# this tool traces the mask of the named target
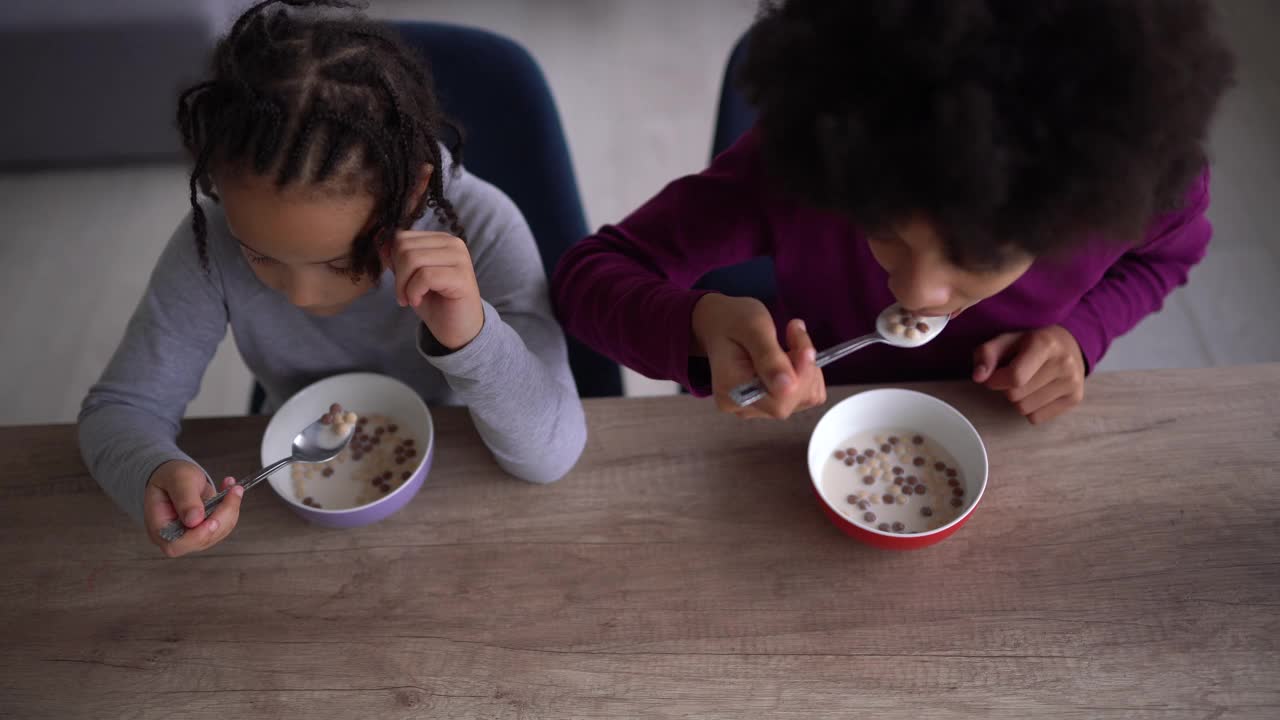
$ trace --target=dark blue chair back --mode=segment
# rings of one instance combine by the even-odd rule
[[[750,106],[736,85],[737,75],[748,51],[750,30],[737,41],[730,55],[723,77],[713,140],[712,158],[723,152],[752,127],[756,119],[756,110]],[[755,297],[768,304],[775,296],[774,266],[771,258],[757,258],[741,264],[715,270],[705,276],[697,283],[698,287],[719,291],[727,295]]]
[[[430,68],[444,112],[461,126],[465,134],[464,165],[472,173],[496,185],[512,198],[527,220],[537,242],[546,274],[550,275],[564,251],[589,233],[564,133],[551,91],[539,66],[527,50],[508,38],[483,30],[449,24],[426,22],[401,22],[394,25],[405,41],[423,55]],[[622,395],[621,373],[617,364],[569,338],[569,361],[581,396],[586,398]]]
[[[755,124],[757,111],[751,106],[736,85],[737,75],[747,55],[750,32],[748,29],[739,39],[732,50],[723,75],[712,147],[712,158],[726,150]]]

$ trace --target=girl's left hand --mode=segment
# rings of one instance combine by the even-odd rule
[[[395,275],[397,300],[402,307],[412,307],[437,341],[450,350],[457,350],[471,342],[480,332],[484,323],[484,311],[470,254],[464,242],[458,238],[443,232],[403,231],[397,233],[393,246],[383,256]]]
[[[1085,365],[1079,345],[1072,334],[1061,326],[1055,325],[1031,331],[1003,334],[978,347],[975,352],[973,380],[992,390],[1002,392],[1032,424],[1039,424],[1052,419],[1081,403],[1084,393]]]

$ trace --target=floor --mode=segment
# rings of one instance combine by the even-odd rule
[[[707,160],[716,97],[726,55],[756,11],[753,0],[566,0],[473,2],[466,0],[374,0],[371,12],[382,17],[446,20],[485,27],[518,39],[539,59],[557,97],[591,225],[621,217],[672,178],[699,169]],[[0,215],[8,232],[0,243],[0,329],[5,349],[0,355],[0,425],[68,421],[115,347],[158,254],[186,208],[184,168],[177,166],[153,166],[0,174]],[[1218,4],[1240,61],[1239,86],[1229,98],[1213,132],[1214,199],[1210,214],[1218,230],[1208,257],[1164,308],[1115,345],[1101,369],[1218,366],[1280,360],[1280,337],[1262,309],[1280,307],[1280,205],[1280,48],[1274,41],[1280,15],[1278,0],[1236,0]],[[188,409],[190,415],[241,414],[246,408],[250,378],[228,338],[208,370],[200,393]],[[628,374],[630,394],[672,393],[673,386]]]

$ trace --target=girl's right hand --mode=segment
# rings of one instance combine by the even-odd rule
[[[702,297],[694,307],[692,322],[694,352],[705,353],[710,363],[713,393],[719,410],[747,418],[786,418],[795,412],[826,403],[826,388],[822,370],[816,366],[816,351],[802,320],[792,319],[787,327],[787,340],[790,350],[785,352],[779,344],[773,318],[764,304],[755,299],[709,294]],[[764,380],[769,395],[745,408],[739,406],[728,396],[731,389],[758,376]]]
[[[153,472],[144,491],[143,510],[144,522],[151,541],[159,547],[165,555],[172,558],[207,549],[224,539],[237,524],[243,488],[234,486],[208,517],[204,516],[204,501],[216,493],[202,470],[192,463],[180,460],[172,460],[161,465]],[[159,537],[159,530],[180,517],[187,530],[183,536],[174,542],[167,542]],[[232,486],[236,480],[229,477],[224,480],[223,488]]]

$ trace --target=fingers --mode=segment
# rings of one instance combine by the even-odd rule
[[[180,519],[185,527],[192,528],[198,525],[205,519],[204,510],[205,491],[209,487],[202,475],[198,479],[198,483],[194,477],[186,476],[175,482],[168,483],[162,489],[167,493],[169,501],[174,508],[176,517]]]
[[[975,351],[975,378],[985,375],[984,385],[989,389],[1002,392],[1021,414],[1035,425],[1051,419],[1080,403],[1083,399],[1084,367],[1078,345],[1068,331],[1058,326],[1050,326],[1022,334],[1016,341],[1009,343],[1010,335],[1002,335]],[[1010,353],[1014,355],[1007,365],[993,369],[987,364],[993,356]]]
[[[169,500],[167,493],[155,485],[149,483],[144,491],[143,513],[144,523],[153,542],[159,545],[163,543],[155,531],[178,519],[177,511]]]
[[[407,287],[420,268],[437,267],[458,267],[464,264],[470,265],[470,256],[463,241],[446,233],[430,232],[402,232],[397,234],[394,244],[387,253],[396,281],[396,300],[403,308],[411,303],[406,291]]]
[[[1005,396],[1010,402],[1018,404],[1051,384],[1061,377],[1061,373],[1057,372],[1053,363],[1046,363],[1027,383],[1010,388],[1004,391]]]
[[[223,540],[237,525],[244,491],[243,487],[236,485],[234,478],[224,478],[224,487],[229,491],[204,524],[211,525],[209,535],[202,550]]]
[[[198,523],[203,515],[203,493],[208,491],[208,484],[205,474],[197,465],[181,460],[172,460],[162,464],[153,471],[144,489],[143,502],[143,518],[149,536],[154,544],[164,545],[158,534],[159,529],[175,521],[181,521],[179,507],[173,498],[178,497],[184,498],[182,507],[193,517],[193,523]],[[198,510],[195,514],[190,513],[192,509]]]
[[[1070,396],[1073,388],[1071,381],[1063,376],[1053,380],[1045,386],[1021,400],[1013,403],[1020,414],[1027,417],[1042,409],[1061,398]]]
[[[1083,398],[1082,393],[1077,391],[1070,395],[1058,399],[1027,416],[1028,421],[1034,425],[1038,425],[1050,421],[1079,404]]]
[[[1022,337],[1024,333],[1016,332],[1002,334],[981,345],[975,350],[973,360],[974,365],[973,380],[978,383],[986,383],[998,367],[1013,354],[1018,342]]]
[[[788,324],[786,331],[788,344],[793,360],[796,365],[802,360],[812,363],[816,360],[816,350],[807,332],[806,324],[800,319],[793,319]]]
[[[403,293],[405,302],[411,307],[418,307],[429,292],[435,292],[445,297],[454,298],[461,296],[461,291],[466,285],[464,272],[457,266],[419,266],[404,285]]]
[[[172,542],[160,541],[161,548],[166,556],[174,558],[194,552],[205,550],[224,539],[234,528],[238,520],[243,488],[239,486],[234,486],[234,478],[226,478],[223,486],[232,488],[206,519],[195,527],[189,528],[181,538]]]
[[[796,319],[789,322],[786,332],[791,350],[784,352],[775,340],[770,344],[761,336],[755,355],[748,354],[749,372],[765,379],[769,395],[745,409],[728,400],[727,393],[717,393],[717,400],[721,409],[746,419],[767,418],[786,419],[794,413],[826,402],[826,390],[824,377],[816,364],[816,350],[802,320]],[[771,388],[766,379],[772,375],[776,380]],[[775,338],[774,332],[770,323],[768,339]],[[789,375],[789,379],[779,384],[778,378]],[[756,332],[763,334],[763,327]]]
[[[782,349],[778,342],[771,318],[766,314],[751,323],[743,337],[738,338],[739,343],[747,353],[755,373],[762,379],[769,394],[774,400],[785,401],[797,390],[798,378],[790,357]]]
[[[1051,339],[1041,333],[1030,333],[1017,345],[1016,354],[1008,365],[994,370],[986,382],[988,388],[994,390],[1009,390],[1028,386],[1045,365],[1054,355],[1056,349]]]
[[[797,373],[799,385],[802,389],[792,410],[805,409],[826,403],[826,389],[821,369],[816,366],[817,351],[808,333],[804,320],[794,319],[788,324],[787,333],[789,350],[788,354]]]
[[[440,231],[430,231],[402,230],[395,233],[395,242],[402,243],[416,243],[444,245],[459,240],[459,239],[449,233]]]
[[[773,419],[774,416],[758,408],[754,404],[746,407],[736,407],[726,411],[741,418],[750,420],[763,419]]]
[[[691,330],[700,351],[705,352],[711,367],[712,385],[717,406],[721,411],[750,419],[767,417],[785,418],[794,412],[826,401],[825,381],[816,363],[816,351],[803,321],[796,319],[789,322],[785,332],[789,352],[782,349],[772,314],[759,300],[713,295],[704,297],[696,306]],[[732,389],[758,376],[766,395],[746,408],[738,406],[729,396]]]

